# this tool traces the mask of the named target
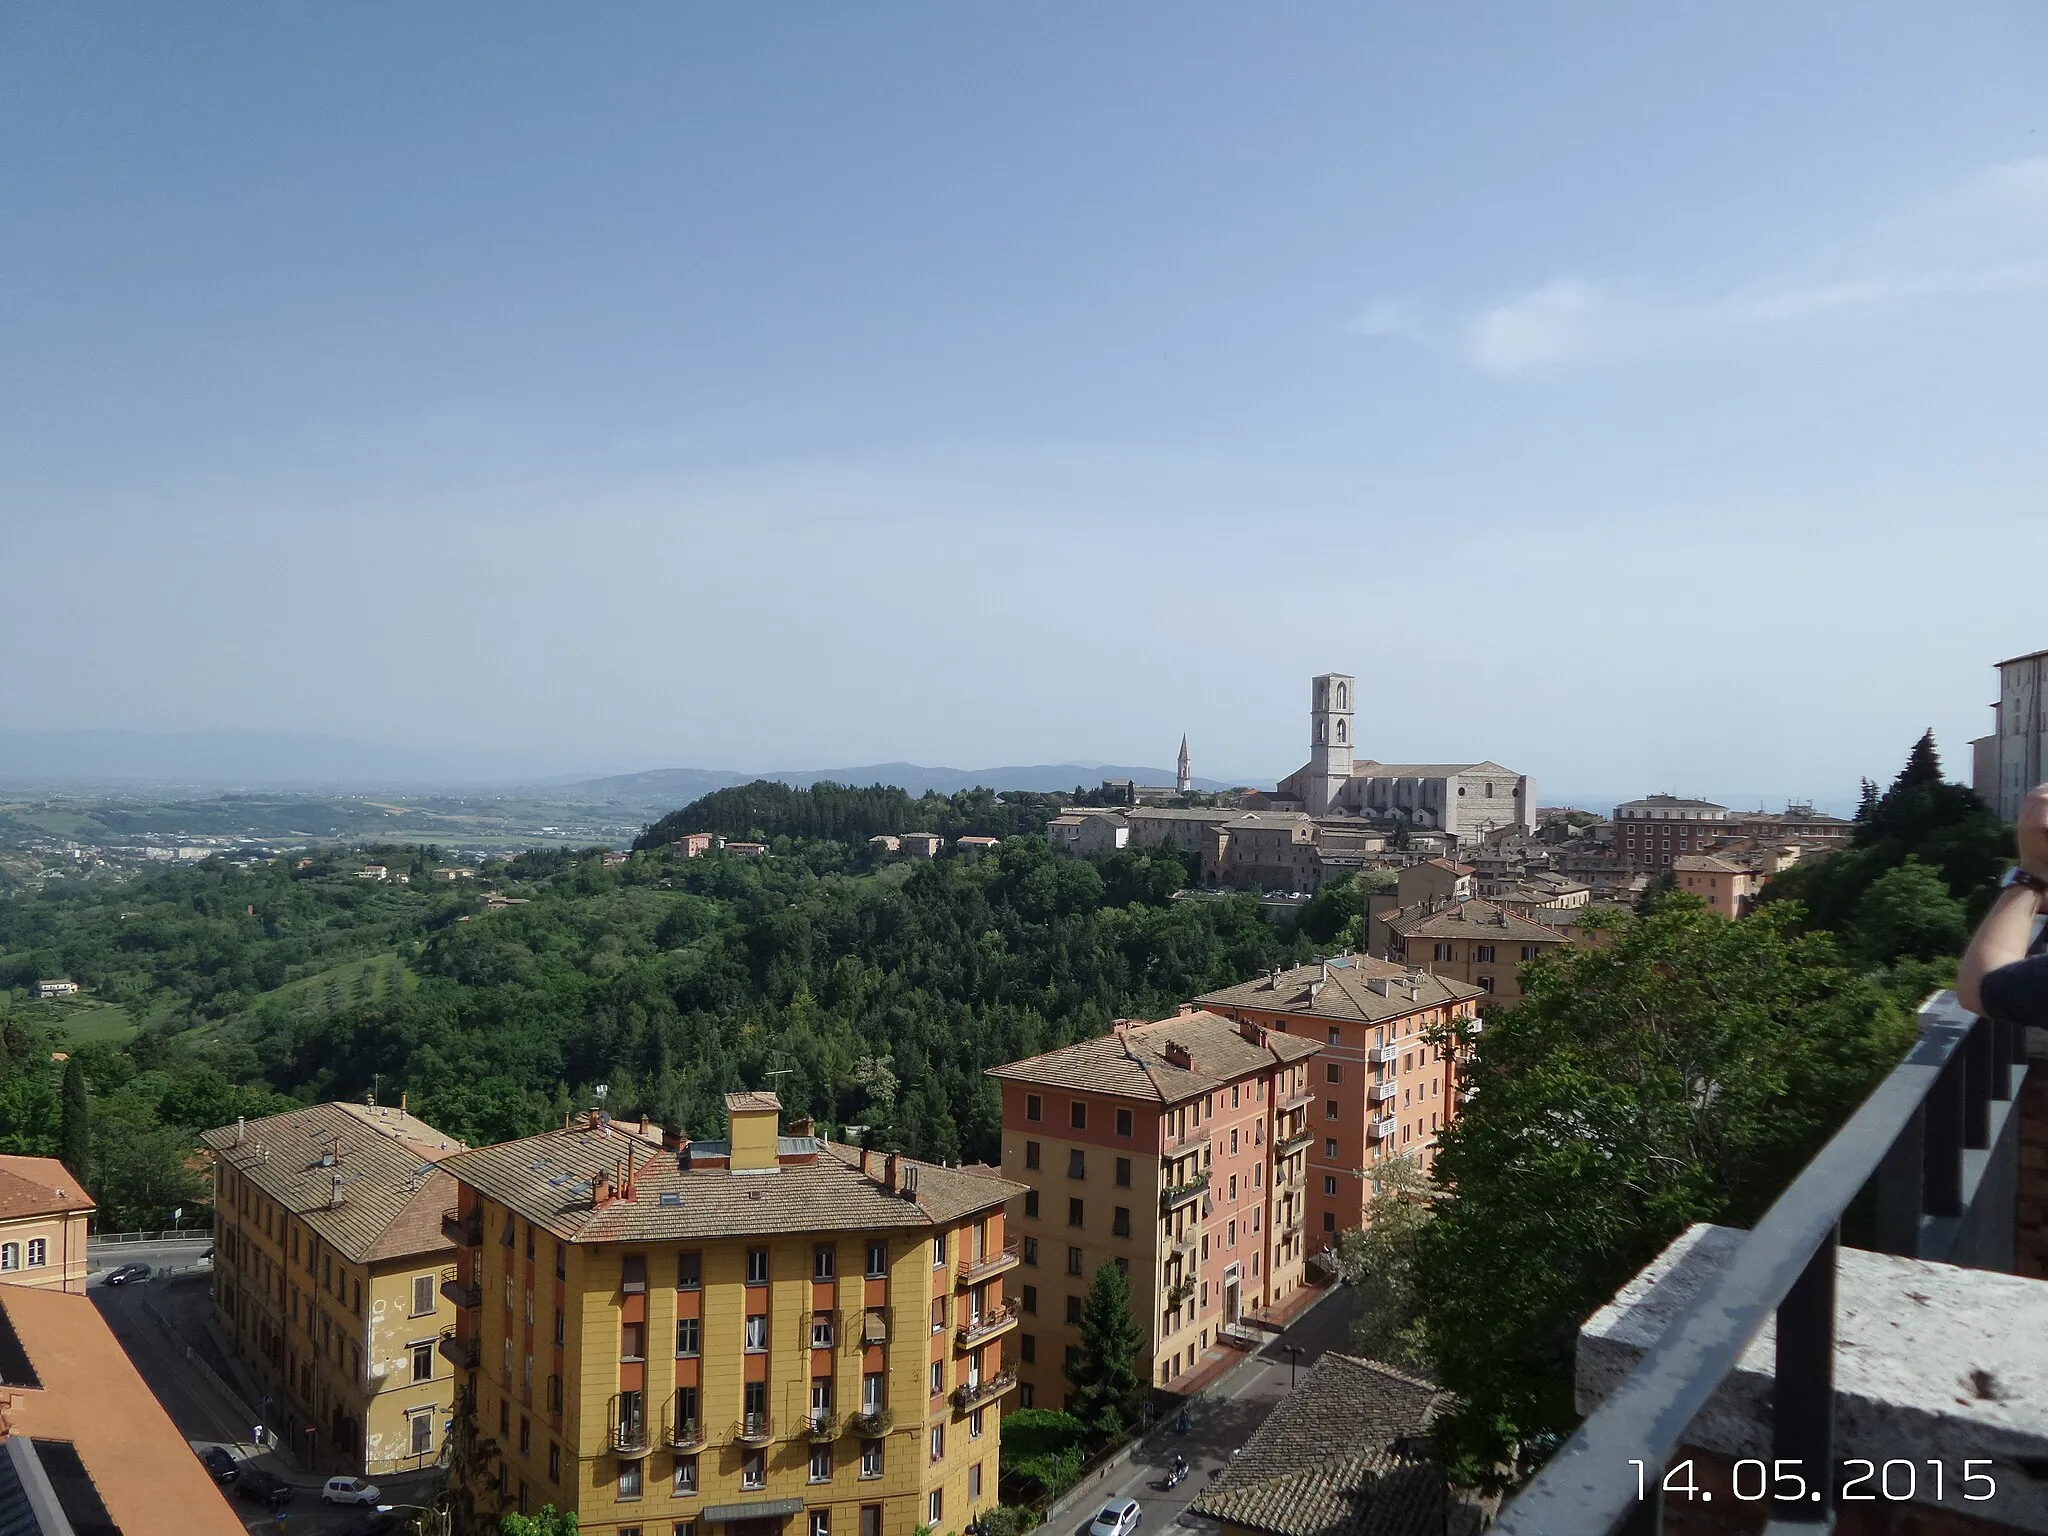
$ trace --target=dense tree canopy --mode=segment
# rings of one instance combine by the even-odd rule
[[[859,788],[824,781],[802,790],[775,781],[761,780],[712,792],[652,824],[635,843],[636,849],[658,848],[688,833],[710,832],[743,839],[830,839],[859,845],[876,835],[928,830],[952,837],[971,835],[1003,837],[1040,831],[1063,807],[1061,795],[977,789],[944,796],[931,792],[915,799],[899,787],[879,785]]]

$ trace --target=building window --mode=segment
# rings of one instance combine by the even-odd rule
[[[933,1263],[934,1268],[944,1267],[948,1259],[948,1234],[942,1231],[936,1234],[933,1243],[934,1254]]]
[[[430,1380],[433,1372],[433,1360],[436,1346],[434,1341],[414,1342],[411,1348],[411,1379],[416,1382]]]
[[[1119,1206],[1114,1208],[1112,1232],[1114,1236],[1128,1238],[1131,1234],[1131,1215],[1130,1208]]]
[[[1087,1125],[1087,1106],[1085,1102],[1076,1100],[1070,1104],[1070,1124],[1073,1129],[1085,1129]]]
[[[1082,1298],[1076,1295],[1067,1295],[1066,1300],[1065,1321],[1069,1324],[1079,1325],[1082,1320]]]
[[[29,1239],[26,1248],[26,1265],[30,1268],[47,1267],[47,1240],[42,1238]]]
[[[1024,1213],[1026,1217],[1036,1219],[1039,1215],[1039,1191],[1035,1189],[1028,1189],[1024,1197]]]
[[[1085,1153],[1080,1149],[1070,1150],[1067,1169],[1067,1176],[1072,1179],[1086,1179],[1086,1166]]]
[[[1335,1218],[1334,1213],[1325,1212],[1323,1216],[1323,1230],[1326,1232],[1335,1232]]]
[[[814,1250],[814,1281],[830,1281],[835,1278],[836,1268],[836,1255],[833,1245],[818,1245]]]
[[[1027,1170],[1038,1170],[1041,1166],[1041,1144],[1034,1140],[1027,1140],[1024,1145],[1024,1163]]]
[[[1433,945],[1433,959],[1437,962],[1449,962],[1452,958],[1452,945],[1447,942],[1440,942]]]
[[[886,1404],[885,1374],[881,1372],[871,1372],[863,1375],[862,1392],[862,1412],[869,1415],[879,1412]]]
[[[1084,1201],[1078,1198],[1070,1198],[1068,1202],[1067,1224],[1072,1227],[1080,1228],[1085,1226],[1084,1213]]]
[[[1067,1251],[1067,1260],[1066,1273],[1072,1276],[1079,1276],[1083,1274],[1083,1250],[1076,1246],[1068,1246]]]
[[[408,1416],[409,1454],[415,1456],[427,1454],[432,1448],[433,1415],[431,1411],[413,1413]]]
[[[834,1347],[834,1316],[827,1311],[813,1314],[811,1333],[811,1348],[816,1349],[830,1349]]]
[[[830,1510],[812,1510],[809,1515],[809,1536],[830,1536]],[[815,1452],[813,1457],[814,1481],[817,1457]],[[829,1476],[829,1448],[825,1453],[827,1459]]]
[[[559,1483],[561,1476],[561,1446],[557,1443],[551,1443],[549,1447],[548,1464],[548,1474],[551,1482]]]
[[[744,1348],[747,1353],[756,1353],[765,1352],[768,1348],[768,1328],[769,1320],[767,1314],[754,1314],[746,1317],[744,1327]]]
[[[1325,1147],[1326,1160],[1335,1161],[1339,1156],[1339,1142],[1334,1138],[1326,1138]]]
[[[1020,1344],[1021,1358],[1024,1363],[1035,1363],[1036,1359],[1035,1342],[1035,1334],[1020,1334]]]
[[[0,1245],[0,1271],[13,1271],[21,1268],[21,1245],[16,1242],[8,1242]]]
[[[750,1285],[766,1285],[769,1279],[769,1252],[766,1248],[748,1250],[746,1262],[746,1283]]]
[[[1031,1094],[1026,1096],[1026,1119],[1032,1121],[1042,1121],[1042,1099],[1040,1095]]]
[[[753,1490],[766,1487],[766,1461],[764,1452],[756,1450],[747,1453],[743,1458],[742,1464],[741,1485],[743,1489]]]
[[[943,1459],[945,1452],[945,1436],[943,1423],[932,1426],[929,1436],[929,1453],[931,1461],[936,1462]]]
[[[1495,989],[1494,978],[1487,976],[1478,978],[1477,984],[1483,992],[1492,993]]]
[[[701,1320],[694,1317],[677,1319],[676,1349],[675,1353],[679,1356],[695,1357],[701,1353]]]
[[[621,1501],[641,1499],[643,1493],[643,1468],[641,1463],[630,1461],[620,1463],[617,1485],[617,1496]]]
[[[932,1361],[929,1367],[929,1394],[935,1397],[941,1395],[944,1389],[943,1380],[944,1365],[942,1361]]]
[[[943,1521],[943,1491],[934,1489],[928,1494],[927,1523],[936,1526]]]
[[[1334,1099],[1326,1100],[1326,1120],[1335,1120],[1339,1118],[1339,1102]]]
[[[621,1325],[621,1361],[644,1361],[646,1324],[640,1322],[628,1322]]]
[[[1026,1236],[1022,1241],[1022,1254],[1023,1262],[1027,1265],[1035,1267],[1039,1264],[1039,1240],[1035,1237]]]
[[[695,1454],[676,1456],[673,1489],[674,1495],[678,1497],[697,1493],[699,1487],[699,1459]]]
[[[978,1500],[982,1495],[982,1465],[978,1463],[969,1468],[968,1483],[968,1494],[971,1500]]]
[[[984,1417],[986,1410],[977,1408],[970,1413],[968,1421],[970,1439],[980,1439],[984,1432]]]
[[[947,1320],[947,1302],[944,1294],[934,1298],[931,1307],[931,1331],[935,1334],[944,1331]]]
[[[688,1290],[700,1289],[702,1284],[702,1257],[700,1252],[690,1251],[678,1254],[678,1267],[677,1288]]]
[[[1134,1133],[1134,1112],[1128,1108],[1118,1108],[1115,1117],[1116,1134],[1120,1137],[1131,1137]]]
[[[1133,1178],[1131,1158],[1120,1157],[1115,1160],[1115,1182],[1118,1187],[1132,1187]]]
[[[882,1477],[884,1472],[884,1442],[880,1440],[868,1440],[861,1443],[860,1476],[865,1479],[873,1479]]]
[[[830,1445],[814,1445],[810,1453],[809,1480],[814,1483],[830,1481],[832,1474],[832,1459]]]
[[[1476,946],[1476,960],[1480,963],[1494,963],[1496,956],[1496,946],[1488,944]]]
[[[1338,1191],[1337,1187],[1338,1182],[1335,1176],[1324,1176],[1324,1191],[1327,1196],[1335,1196]]]
[[[1033,1314],[1037,1313],[1037,1288],[1033,1285],[1027,1285],[1022,1286],[1021,1305],[1023,1312]]]
[[[867,1278],[883,1278],[887,1272],[887,1248],[885,1242],[873,1241],[867,1245],[866,1272]]]

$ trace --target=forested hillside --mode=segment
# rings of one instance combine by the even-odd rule
[[[96,1192],[113,1191],[106,1226],[150,1225],[195,1193],[175,1154],[198,1128],[269,1108],[280,1093],[304,1100],[409,1094],[413,1109],[465,1139],[497,1139],[542,1129],[604,1082],[615,1113],[646,1113],[698,1136],[722,1132],[722,1095],[737,1087],[774,1087],[793,1112],[873,1127],[872,1139],[933,1158],[989,1158],[998,1150],[998,1097],[982,1068],[1105,1029],[1114,1017],[1161,1013],[1195,992],[1240,979],[1293,954],[1251,900],[1169,902],[1189,873],[1176,855],[1122,855],[1103,867],[1052,856],[1038,839],[1016,838],[987,858],[871,867],[859,844],[806,840],[761,860],[716,854],[688,860],[659,847],[607,868],[599,851],[526,855],[455,886],[433,880],[434,850],[386,849],[237,867],[217,862],[153,873],[123,886],[0,901],[0,974],[8,1049],[0,1074],[0,1148],[53,1152],[63,1131],[55,1048],[81,1059],[91,1092]],[[82,1014],[25,999],[43,976],[70,976],[119,1009]],[[71,1021],[125,1016],[133,1038],[78,1043]],[[414,876],[409,886],[355,878],[370,857]],[[518,903],[487,907],[484,886]]]
[[[1042,832],[1045,822],[1063,809],[1062,796],[1018,791],[967,790],[946,797],[932,792],[917,798],[894,786],[851,787],[824,781],[802,791],[776,781],[762,780],[708,793],[649,826],[633,846],[641,850],[659,848],[690,832],[712,832],[739,839],[822,838],[862,844],[872,836],[926,830],[952,837],[971,835],[1004,837]]]

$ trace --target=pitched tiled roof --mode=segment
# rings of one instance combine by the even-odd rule
[[[0,1220],[5,1220],[97,1208],[79,1180],[58,1159],[18,1155],[0,1155]]]
[[[621,1128],[580,1126],[458,1153],[442,1165],[453,1176],[564,1240],[582,1242],[671,1241],[798,1232],[863,1231],[931,1227],[994,1208],[1027,1188],[983,1166],[946,1167],[899,1158],[899,1169],[915,1171],[915,1195],[889,1192],[881,1183],[884,1153],[868,1153],[872,1173],[861,1172],[861,1149],[827,1142],[810,1158],[761,1169],[685,1168],[678,1152],[654,1149]],[[592,1182],[599,1172],[615,1178],[630,1154],[636,1161],[633,1198],[593,1204]],[[783,1150],[820,1145],[806,1138],[782,1138]]]
[[[1354,763],[1352,778],[1447,778],[1466,773],[1491,772],[1507,777],[1520,777],[1515,771],[1490,760],[1462,763],[1383,763],[1368,759]]]
[[[1136,1024],[1030,1058],[989,1069],[989,1075],[1004,1079],[1063,1087],[1170,1105],[1218,1088],[1251,1073],[1297,1061],[1320,1050],[1321,1044],[1284,1035],[1269,1035],[1263,1042],[1247,1038],[1237,1023],[1202,1010],[1151,1023]],[[1168,1059],[1168,1044],[1186,1047],[1192,1067],[1180,1067]]]
[[[1682,855],[1673,860],[1672,866],[1675,871],[1697,873],[1752,873],[1746,866],[1708,855]]]
[[[1555,929],[1515,914],[1482,899],[1441,905],[1420,904],[1399,911],[1383,919],[1388,927],[1405,938],[1441,939],[1458,938],[1509,940],[1527,942],[1558,942],[1564,937]]]
[[[1268,977],[1201,995],[1196,1001],[1208,1008],[1235,1007],[1293,1012],[1312,1017],[1375,1023],[1410,1013],[1485,995],[1479,987],[1364,956],[1348,956],[1328,962],[1326,981],[1322,964],[1297,967],[1280,972],[1277,979]],[[1382,992],[1374,983],[1393,984]]]
[[[1232,1460],[1222,1480],[1191,1503],[1191,1512],[1283,1536],[1421,1536],[1443,1530],[1447,1502],[1444,1473],[1419,1444],[1435,1415],[1452,1400],[1433,1385],[1376,1362],[1334,1353],[1322,1357]]]
[[[200,1141],[283,1207],[303,1218],[324,1241],[355,1263],[442,1252],[453,1247],[440,1230],[441,1212],[455,1204],[455,1184],[438,1164],[464,1144],[401,1110],[338,1103],[320,1105],[204,1132]]]
[[[770,1111],[779,1113],[782,1107],[778,1097],[774,1092],[732,1092],[726,1095],[726,1106],[728,1113]]]

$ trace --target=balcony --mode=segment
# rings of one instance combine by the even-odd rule
[[[1314,1103],[1318,1094],[1314,1087],[1306,1087],[1280,1099],[1277,1108],[1278,1113],[1284,1115],[1293,1111],[1307,1108]]]
[[[442,1356],[447,1359],[459,1370],[472,1370],[478,1367],[480,1353],[477,1343],[473,1340],[463,1338],[451,1332],[441,1334],[437,1348]]]
[[[1389,1114],[1373,1118],[1368,1125],[1368,1134],[1372,1140],[1387,1140],[1393,1137],[1397,1128],[1397,1119]]]
[[[637,1392],[629,1394],[613,1394],[609,1406],[607,1447],[611,1454],[631,1460],[646,1455],[651,1449],[652,1441],[641,1395]]]
[[[669,1450],[681,1453],[693,1452],[702,1449],[706,1443],[706,1436],[702,1419],[694,1416],[679,1416],[673,1406],[665,1417],[666,1425],[665,1441]]]
[[[954,1408],[960,1412],[978,1407],[1003,1395],[1015,1387],[1017,1379],[1014,1371],[1006,1369],[998,1374],[956,1387],[950,1396]]]
[[[1370,1048],[1367,1053],[1368,1062],[1375,1065],[1391,1065],[1397,1063],[1401,1054],[1398,1046],[1391,1045]]]
[[[1369,1091],[1369,1100],[1374,1103],[1386,1102],[1396,1097],[1399,1091],[1399,1083],[1389,1080],[1372,1084]]]
[[[1199,1247],[1199,1234],[1197,1230],[1191,1229],[1170,1239],[1170,1251],[1173,1257],[1184,1260],[1191,1259],[1197,1254]]]
[[[732,1426],[731,1437],[735,1442],[752,1445],[762,1445],[772,1442],[775,1437],[775,1426],[773,1416],[762,1411],[743,1414]]]
[[[458,1308],[475,1308],[481,1306],[481,1286],[473,1281],[463,1281],[458,1267],[450,1266],[443,1270],[439,1289],[441,1294]]]
[[[1194,1179],[1163,1190],[1161,1196],[1161,1214],[1165,1215],[1199,1197],[1209,1189],[1212,1175],[1205,1171]]]
[[[1696,1223],[1581,1328],[1576,1390],[1589,1416],[1498,1518],[1503,1536],[1584,1536],[1663,1529],[1666,1472],[1745,1497],[1774,1530],[1835,1530],[1837,1499],[1857,1500],[1854,1465],[1886,1469],[1979,1457],[1966,1527],[1976,1533],[2048,1530],[2036,1483],[2009,1474],[2048,1458],[2048,1417],[2025,1388],[2001,1399],[1999,1385],[2033,1379],[2048,1321],[2048,1285],[2009,1274],[2020,1255],[2020,1210],[2041,1198],[2041,1173],[2024,1165],[2021,1100],[2028,1069],[2024,1031],[1966,1013],[1948,992],[1922,1007],[1918,1042],[1748,1231]],[[1945,1492],[1928,1476],[1885,1492],[1889,1529],[1956,1519],[1958,1486],[1952,1473]],[[1842,1246],[1843,1216],[1855,1204],[1868,1249]],[[1744,1468],[1767,1465],[1774,1475],[1745,1496]],[[1873,1531],[1878,1526],[1845,1503],[1844,1528]]]
[[[963,1350],[971,1349],[1016,1327],[1019,1321],[1018,1314],[1006,1304],[985,1311],[971,1318],[956,1330],[955,1340],[956,1348]]]
[[[859,1438],[868,1439],[878,1439],[888,1434],[893,1426],[893,1413],[885,1407],[874,1407],[850,1416],[847,1422],[848,1431]]]
[[[836,1438],[840,1428],[840,1417],[832,1410],[812,1409],[806,1415],[805,1430],[809,1439],[815,1442],[827,1442]]]
[[[1304,1121],[1300,1126],[1291,1132],[1280,1135],[1275,1143],[1275,1157],[1286,1156],[1310,1143],[1314,1137],[1314,1132]]]
[[[444,1210],[442,1218],[442,1232],[449,1241],[459,1247],[480,1247],[482,1243],[482,1213],[480,1207],[472,1209],[465,1217],[457,1207]]]
[[[962,1288],[970,1288],[1018,1266],[1020,1262],[1021,1241],[1013,1239],[1001,1247],[963,1265],[958,1272],[956,1284]]]

